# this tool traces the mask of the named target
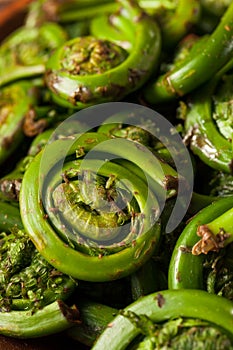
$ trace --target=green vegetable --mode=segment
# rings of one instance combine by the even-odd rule
[[[110,101],[118,101],[130,93],[142,86],[149,77],[151,73],[155,70],[160,52],[160,31],[156,23],[139,8],[135,2],[125,0],[121,0],[120,3],[124,10],[117,14],[115,18],[114,30],[118,30],[123,31],[123,35],[134,41],[128,43],[135,49],[128,52],[128,51],[112,41],[107,36],[104,40],[90,36],[84,37],[78,37],[67,42],[52,54],[46,66],[45,80],[48,87],[51,91],[55,101],[61,105],[73,107],[80,109],[98,103]],[[121,25],[123,20],[124,25],[122,29]]]
[[[80,313],[80,320],[81,320],[80,324],[75,325],[66,331],[66,335],[70,338],[77,341],[81,342],[81,343],[91,347],[100,335],[118,312],[118,309],[113,308],[90,300],[79,298],[77,301],[77,306]]]
[[[23,230],[19,209],[7,203],[0,202],[1,213],[0,218],[0,229],[1,227],[0,239],[0,334],[17,337],[37,337],[54,333],[70,327],[72,321],[78,320],[78,313],[74,306],[71,308],[62,301],[69,297],[76,287],[76,281],[56,270],[44,260],[42,256],[36,250],[32,242]]]
[[[65,42],[66,38],[66,33],[58,24],[47,22],[38,27],[34,27],[22,26],[7,37],[1,45],[0,50],[0,86],[2,86],[16,80],[42,75],[45,70],[45,64],[51,51]]]
[[[153,105],[177,98],[189,93],[207,81],[218,71],[225,65],[232,56],[233,8],[233,4],[231,4],[223,16],[216,29],[209,35],[208,39],[203,41],[201,45],[198,46],[198,50],[194,49],[192,50],[186,59],[179,63],[167,73],[156,78],[154,82],[153,79],[143,90],[143,98],[149,103]]]
[[[191,31],[193,26],[197,23],[200,17],[201,8],[199,0],[179,0],[178,3],[175,1],[173,1],[174,10],[164,11],[163,6],[163,1],[161,2],[162,6],[161,13],[152,13],[158,21],[161,27],[162,35],[162,45],[164,49],[169,50],[173,49],[177,44],[187,33]],[[153,1],[150,2],[153,3]]]
[[[158,220],[159,208],[156,197],[147,187],[145,182],[119,163],[112,161],[105,161],[109,154],[110,159],[125,157],[125,151],[121,148],[111,144],[106,136],[98,133],[87,133],[73,138],[54,141],[35,157],[25,173],[20,193],[20,210],[25,229],[42,255],[54,266],[63,272],[76,278],[92,281],[105,281],[119,278],[129,274],[139,268],[152,254],[158,244],[160,227]],[[148,170],[156,181],[162,186],[164,181],[164,173],[159,173],[159,167],[151,165]],[[145,154],[143,150],[138,149],[134,168],[140,167],[145,158]],[[132,145],[126,140],[119,140],[127,143],[128,161],[137,145]],[[84,157],[92,149],[93,158],[88,160]],[[59,168],[64,159],[64,167]]]
[[[8,159],[10,155],[12,155],[23,142],[25,138],[23,130],[23,125],[26,114],[29,113],[30,109],[38,102],[38,88],[31,82],[26,80],[13,84],[9,85],[5,87],[0,90],[0,115],[1,119],[0,132],[0,162],[1,164]]]
[[[178,3],[175,1],[156,1],[138,0],[137,2],[142,9],[156,20],[160,25],[162,34],[163,44],[165,48],[169,48],[174,47],[177,43],[186,33],[190,31],[194,24],[198,22],[200,15],[200,2],[197,0],[179,0]],[[112,14],[121,11],[121,3],[109,0],[111,1],[102,1],[90,3],[80,4],[79,1],[70,1],[64,4],[56,4],[55,17],[58,22],[63,24],[74,22],[90,21],[90,30],[93,35],[103,38],[109,35],[109,33],[114,31],[106,16],[105,20],[102,16]],[[120,32],[118,37],[120,40]],[[97,18],[101,16],[103,18]]]
[[[211,326],[206,322],[196,319],[187,319],[179,318],[165,322],[161,325],[154,324],[147,316],[143,315],[139,316],[130,311],[131,312],[121,313],[140,329],[143,336],[141,336],[142,339],[137,341],[131,348],[140,350],[151,349],[171,348],[174,349],[204,349],[213,349],[213,341],[214,343],[214,349],[227,349],[232,348],[230,339],[219,330]]]
[[[232,161],[233,157],[232,146],[232,134],[233,130],[232,123],[232,108],[231,104],[232,98],[232,87],[233,77],[230,73],[233,61],[231,59],[210,81],[190,97],[190,102],[184,116],[185,120],[185,136],[184,136],[186,144],[189,145],[194,154],[200,157],[203,162],[215,169],[227,173],[232,173]]]
[[[199,289],[204,289],[203,270],[203,261],[204,257],[203,254],[199,255],[196,255],[199,251],[199,247],[202,243],[197,243],[199,240],[197,233],[198,228],[202,225],[210,225],[211,229],[214,224],[214,231],[224,230],[226,224],[226,231],[230,230],[231,237],[232,228],[229,229],[228,222],[231,221],[231,216],[227,216],[232,210],[233,200],[232,195],[228,197],[219,199],[220,200],[214,202],[197,213],[187,225],[180,236],[174,249],[170,262],[168,280],[169,288],[174,289],[188,288]],[[202,244],[210,248],[211,244],[211,237],[207,241]],[[207,250],[203,247],[203,252],[207,252]],[[193,249],[195,255],[191,254]],[[196,248],[193,247],[197,244]]]
[[[11,310],[31,310],[31,312],[35,312],[39,309],[53,302],[58,299],[66,300],[76,286],[75,282],[68,276],[64,275],[48,264],[36,250],[34,246],[28,237],[22,230],[13,228],[9,234],[1,233],[1,257],[0,268],[1,272],[0,289],[1,298],[0,303],[1,312],[11,312]]]
[[[192,252],[194,255],[198,255],[202,253],[206,254],[210,251],[218,251],[225,246],[233,241],[233,230],[232,221],[233,209],[231,208],[213,220],[205,224],[198,226],[197,235],[203,238],[194,245],[193,249],[192,247]]]
[[[58,300],[39,310],[33,314],[31,314],[31,311],[15,311],[3,313],[0,314],[1,323],[0,330],[0,334],[17,338],[35,338],[57,333],[62,331],[70,327],[76,323],[80,323],[79,315],[78,311],[75,306],[68,307],[63,301]]]
[[[93,350],[104,349],[109,343],[112,350],[135,349],[158,349],[162,346],[169,346],[169,343],[174,340],[174,349],[184,348],[184,343],[186,348],[194,349],[195,341],[200,341],[203,348],[208,342],[208,338],[201,339],[201,329],[199,336],[198,333],[199,326],[206,328],[206,332],[217,338],[222,337],[222,345],[218,345],[220,350],[225,342],[225,349],[232,348],[232,327],[233,323],[232,312],[232,302],[223,298],[213,295],[211,295],[204,291],[187,289],[185,290],[167,290],[151,294],[140,299],[127,307],[117,316],[113,319],[92,348]],[[177,341],[174,337],[177,331],[183,327],[188,327],[188,324],[192,326],[192,322],[190,318],[193,320],[193,325],[190,329],[191,334],[196,332],[196,337],[189,337],[189,332],[185,333],[185,344],[182,338]],[[160,330],[161,322],[176,319],[168,324]],[[184,318],[184,322],[178,318]],[[141,339],[141,344],[137,346]],[[216,331],[220,329],[219,333]]]
[[[108,14],[113,13],[118,10],[119,10],[119,4],[113,1],[109,1],[105,3],[103,2],[97,2],[94,4],[90,6],[76,7],[75,8],[74,3],[70,3],[70,8],[67,6],[60,6],[57,10],[57,17],[58,21],[64,25],[64,24],[77,21],[83,21],[83,20],[87,21],[97,17],[104,14]]]
[[[62,337],[70,337],[78,349],[81,343],[92,349],[140,350],[179,349],[233,350],[233,245],[232,144],[233,126],[232,91],[233,5],[227,0],[61,0],[35,0],[28,6],[22,26],[4,39],[0,47],[0,334],[16,338],[35,338],[63,332]]]

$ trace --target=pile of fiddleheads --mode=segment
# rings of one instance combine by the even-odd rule
[[[59,331],[69,327],[70,323],[79,322],[79,313],[75,306],[68,306],[63,302],[69,297],[76,287],[76,282],[70,277],[53,268],[47,261],[43,259],[24,230],[21,220],[18,208],[8,203],[1,202],[1,227],[0,248],[1,252],[0,269],[1,273],[0,288],[1,297],[0,301],[1,319],[1,334],[19,337],[37,337],[59,332]]]
[[[233,232],[232,217],[233,213],[232,94],[233,5],[231,1],[199,0],[116,0],[33,0],[27,8],[23,24],[0,42],[0,335],[16,338],[36,338],[57,334],[75,346],[90,349],[215,349],[233,349],[233,271],[232,264]]]

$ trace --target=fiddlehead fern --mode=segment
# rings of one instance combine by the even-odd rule
[[[202,254],[207,254],[211,251],[218,252],[223,248],[233,241],[233,230],[232,221],[233,211],[231,207],[230,209],[225,212],[221,215],[214,219],[209,222],[202,225],[200,224],[197,230],[197,235],[202,238],[193,246],[192,250],[192,254],[197,255]]]
[[[232,22],[233,4],[231,4],[223,15],[221,20],[216,28],[207,39],[203,41],[201,45],[198,44],[198,51],[194,47],[186,59],[180,62],[168,72],[158,77],[155,81],[151,81],[145,89],[144,88],[143,94],[146,101],[151,104],[157,104],[180,97],[192,91],[210,79],[231,59],[232,53]]]
[[[145,174],[143,179],[113,159],[118,158],[123,158],[124,150],[115,144],[111,146],[106,136],[99,133],[86,133],[73,140],[68,138],[55,141],[42,152],[37,155],[25,173],[20,194],[20,204],[22,217],[26,229],[39,251],[49,262],[60,270],[79,279],[94,281],[104,281],[116,279],[127,275],[141,266],[151,255],[158,244],[160,227],[158,217],[160,209],[156,198],[151,190],[147,188]],[[141,162],[145,162],[145,154],[143,150],[138,149],[134,168],[140,167]],[[131,145],[127,142],[128,163],[131,157],[130,148],[133,153],[138,145]],[[38,174],[42,158],[43,175],[39,178],[42,182],[38,185]],[[152,165],[149,170],[153,174],[158,173],[158,169]],[[90,159],[84,159],[90,150],[92,155]],[[64,158],[64,166],[59,169],[59,165]],[[157,178],[158,182],[162,183],[162,178]],[[106,161],[109,157],[114,160]]]
[[[200,17],[200,2],[196,0],[162,1],[158,0],[157,1],[137,0],[138,5],[147,13],[154,18],[160,25],[162,36],[162,41],[163,47],[167,49],[175,46],[180,39],[192,29],[193,25],[197,23]],[[84,21],[89,23],[92,35],[103,38],[107,38],[110,32],[113,32],[112,21],[114,16],[111,15],[109,22],[108,15],[120,11],[121,5],[121,1],[114,1],[110,0],[106,1],[97,1],[82,3],[79,1],[75,0],[63,3],[59,2],[49,6],[49,1],[43,5],[44,12],[60,23],[64,25],[71,23]],[[123,32],[121,37],[125,36]],[[51,7],[53,10],[51,14]]]
[[[231,251],[233,235],[232,234],[232,196],[222,198],[201,210],[189,223],[185,228],[176,243],[171,259],[169,269],[169,288],[175,289],[186,288],[206,289],[212,293],[222,289],[222,295],[220,291],[219,294],[227,297],[232,298],[231,293],[225,291],[229,290],[227,285],[232,283],[232,275],[231,268],[228,267],[228,261],[231,261]],[[209,251],[211,255],[205,258],[205,254],[209,255]],[[187,275],[187,266],[189,266],[189,272]],[[216,286],[222,283],[224,284],[220,287]],[[215,275],[218,271],[218,276]],[[215,285],[216,289],[212,286]],[[203,266],[206,266],[205,270]]]
[[[30,310],[33,312],[53,302],[57,299],[66,299],[74,289],[75,285],[74,281],[68,276],[62,274],[47,263],[35,249],[34,245],[23,231],[14,229],[10,234],[1,233],[1,261],[0,265],[1,275],[0,291],[1,297],[1,301],[0,306],[1,312],[9,312],[12,310]]]
[[[170,3],[171,8],[166,9],[166,4],[164,7],[164,2],[161,2],[161,8],[160,10],[155,7],[154,11],[152,7],[151,10],[145,8],[148,12],[152,14],[159,23],[161,28],[162,36],[162,45],[164,49],[169,50],[175,47],[180,40],[188,33],[189,33],[194,25],[199,21],[201,9],[200,6],[200,2],[197,0],[179,0],[178,3],[174,1]],[[153,5],[153,0],[151,3],[151,8]],[[145,1],[145,6],[146,8],[147,3]],[[143,8],[143,0],[141,2]]]
[[[23,130],[23,125],[25,116],[33,105],[35,105],[38,101],[38,88],[30,82],[26,81],[21,81],[20,83],[16,83],[5,87],[0,90],[0,114],[1,118],[0,133],[0,163],[2,164],[18,147],[21,144],[25,137]]]
[[[38,27],[31,27],[23,26],[18,29],[7,37],[2,43],[0,47],[0,87],[15,80],[42,75],[45,69],[45,65],[51,50],[52,50],[64,43],[67,38],[66,33],[58,24],[47,22]]]
[[[215,76],[213,79],[190,97],[190,104],[188,105],[185,114],[185,133],[184,138],[187,146],[188,144],[192,152],[200,157],[204,163],[217,170],[227,173],[232,173],[232,161],[233,157],[232,148],[232,108],[231,104],[232,94],[232,82],[233,77],[231,71],[233,61],[231,59]]]
[[[38,252],[29,237],[25,234],[20,217],[20,213],[18,208],[7,203],[0,202],[1,213],[0,234],[0,276],[0,334],[24,338],[41,336],[58,332],[69,327],[72,321],[78,320],[78,313],[76,309],[68,307],[63,301],[69,297],[76,287],[76,282],[71,278],[54,269]],[[70,313],[70,319],[66,316]]]
[[[232,303],[228,300],[214,295],[210,295],[203,291],[186,289],[178,291],[170,290],[165,290],[157,293],[153,293],[136,301],[120,312],[111,322],[97,340],[92,349],[96,350],[105,348],[110,341],[112,350],[137,349],[161,349],[159,348],[186,349],[200,348],[212,349],[212,342],[215,338],[215,349],[225,349],[232,348]]]
[[[138,7],[136,3],[122,0],[120,3],[122,9],[115,18],[114,30],[124,31],[124,36],[131,39],[130,47],[134,49],[130,52],[113,42],[112,37],[103,39],[95,38],[91,37],[77,38],[67,42],[52,54],[47,64],[45,79],[48,87],[52,92],[55,101],[63,105],[74,107],[80,109],[95,104],[103,102],[120,100],[131,92],[136,90],[148,79],[151,72],[155,70],[160,50],[160,32],[157,24]],[[123,20],[124,28],[120,26]]]

